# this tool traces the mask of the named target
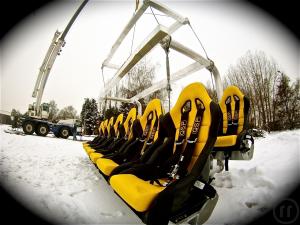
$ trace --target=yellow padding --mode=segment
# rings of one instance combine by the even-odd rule
[[[93,152],[89,154],[89,156],[92,162],[95,163],[96,163],[97,160],[103,156],[103,154],[95,152]]]
[[[86,141],[85,143],[84,141],[83,146],[89,146],[89,145]]]
[[[83,147],[85,150],[90,148],[90,146],[88,145],[83,145]]]
[[[103,127],[104,121],[102,121],[99,126],[98,131],[99,129],[99,134],[102,135],[104,131]]]
[[[102,172],[106,175],[109,176],[113,170],[115,168],[120,165],[118,164],[113,161],[109,159],[101,158],[99,158],[96,162],[97,166],[101,171]]]
[[[133,175],[129,174],[118,174],[120,175],[115,175],[110,178],[110,183],[112,187],[122,198],[124,200],[134,209],[139,212],[143,212],[147,210],[153,200],[161,191],[166,188],[158,185],[152,185],[149,181],[145,181]]]
[[[238,135],[229,135],[227,136],[218,136],[216,141],[214,147],[227,147],[234,146],[236,144],[237,136]]]
[[[108,124],[108,119],[106,119],[103,124],[103,129],[106,129]]]
[[[129,122],[131,119],[131,126],[133,122],[136,118],[137,112],[136,108],[132,108],[129,112],[125,121],[123,124],[125,131],[126,135],[128,132],[128,128],[130,131],[131,127],[129,127]]]
[[[111,117],[107,125],[107,129],[106,127],[108,135],[110,136],[111,133],[110,132],[111,126],[115,125],[113,124],[114,120],[114,117]]]
[[[87,148],[89,149],[86,149],[86,153],[89,155],[94,152],[95,152],[95,149],[91,148]]]
[[[123,113],[119,114],[115,122],[114,127],[115,133],[117,137],[118,133],[117,135],[118,132],[118,129],[119,125],[123,124],[123,114],[121,114]]]

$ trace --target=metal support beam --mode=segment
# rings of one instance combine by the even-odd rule
[[[100,101],[101,99],[106,101],[107,100],[117,101],[127,103],[133,103],[137,104],[138,112],[139,115],[142,115],[142,106],[140,102],[136,99],[128,99],[116,97],[107,96],[105,97],[100,97]]]
[[[158,25],[154,30],[142,43],[135,51],[127,60],[116,73],[110,81],[105,88],[104,93],[105,94],[107,94],[113,87],[116,84],[127,74],[134,65],[138,62],[152,49],[166,36],[168,35],[167,29],[163,26],[162,25]]]
[[[165,5],[154,0],[145,0],[144,3],[148,4],[152,7],[165,14],[171,17],[182,24],[186,24],[190,22],[189,21],[188,18],[182,16],[171,9]]]
[[[170,45],[170,48],[192,59],[198,62],[206,67],[207,67],[211,65],[211,61],[208,60],[202,56],[191,49],[178,42],[173,39]]]
[[[205,68],[205,67],[197,62],[194,62],[188,66],[170,75],[170,83],[172,83],[182,78],[199,70]],[[135,96],[132,98],[139,99],[143,98],[156,91],[165,88],[167,85],[167,81],[165,80],[163,80],[156,83],[155,83],[150,87],[139,93]]]
[[[166,6],[156,1],[152,0],[144,0],[143,4],[139,7],[135,13],[131,18],[113,45],[110,52],[107,57],[102,64],[102,67],[108,65],[110,62],[113,56],[118,49],[121,44],[130,31],[134,26],[147,9],[150,6],[167,15],[168,16],[172,17],[172,18],[177,21],[169,27],[169,34],[171,34],[174,32],[181,26],[189,23],[189,22],[188,18],[184,17],[172,10]]]

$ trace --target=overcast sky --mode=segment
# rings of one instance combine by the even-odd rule
[[[193,27],[202,41],[209,56],[215,63],[223,77],[229,66],[235,64],[239,57],[243,56],[248,50],[254,51],[261,50],[276,60],[282,70],[294,79],[299,78],[299,65],[300,61],[298,40],[283,26],[278,21],[256,7],[243,1],[160,1],[183,16],[188,17]],[[60,109],[69,105],[73,105],[79,113],[85,97],[97,98],[103,86],[101,75],[101,65],[117,37],[132,15],[135,7],[135,1],[102,1],[90,1],[83,10],[72,27],[66,38],[66,45],[63,49],[62,53],[57,59],[50,74],[44,93],[43,102],[48,102],[53,99],[57,102]],[[39,69],[56,29],[62,31],[79,5],[79,1],[66,0],[52,3],[33,13],[17,25],[1,41],[1,59],[0,63],[1,71],[1,110],[10,111],[13,107],[24,113],[34,100],[31,96]],[[134,47],[138,45],[139,40],[146,36],[157,23],[152,15],[145,15],[142,21],[137,24]],[[188,27],[183,27],[173,35],[178,40],[202,54],[202,49],[191,31]],[[198,81],[206,83],[210,77],[207,72],[201,71],[173,85],[173,99],[175,99],[182,87],[191,82]],[[154,64],[159,66],[157,72],[157,80],[165,78],[164,70],[165,66],[163,51],[157,48],[149,57]],[[130,35],[120,50],[120,55],[114,61],[119,62],[130,53],[131,37]],[[171,52],[171,72],[183,61],[175,54]],[[167,18],[158,17],[161,22]],[[107,73],[105,77],[109,77],[112,73]],[[156,57],[157,53],[162,57]]]

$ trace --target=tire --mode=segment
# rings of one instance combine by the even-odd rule
[[[34,132],[35,128],[35,124],[31,121],[25,121],[22,126],[23,128],[24,133],[30,135],[32,135]]]
[[[59,133],[61,138],[67,139],[70,135],[70,131],[69,128],[65,127],[63,127],[61,128]]]
[[[39,123],[36,129],[35,130],[36,134],[39,136],[45,136],[49,133],[49,129],[50,130],[48,125],[45,123]]]

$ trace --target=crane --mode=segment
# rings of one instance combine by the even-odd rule
[[[61,53],[62,49],[65,45],[65,38],[76,19],[86,4],[87,4],[88,0],[84,0],[74,14],[67,25],[63,32],[55,31],[53,38],[45,56],[39,71],[37,78],[32,95],[33,98],[35,98],[35,102],[33,104],[29,104],[28,111],[28,117],[24,118],[22,124],[23,130],[25,134],[33,134],[33,132],[40,136],[46,136],[49,132],[52,127],[51,123],[47,121],[49,114],[49,103],[41,103],[45,87],[50,73],[54,63],[57,57]],[[70,131],[66,133],[67,129],[65,129],[65,132],[61,132],[61,136],[66,136],[72,132]]]

